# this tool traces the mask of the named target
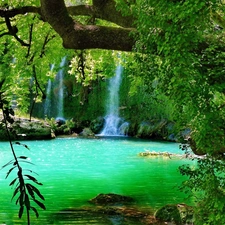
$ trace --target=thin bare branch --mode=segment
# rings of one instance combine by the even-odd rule
[[[28,46],[30,45],[26,43],[17,36],[17,34],[18,30],[16,26],[11,26],[11,23],[9,17],[5,17],[5,21],[8,29],[8,34],[14,36],[17,41],[23,46]]]

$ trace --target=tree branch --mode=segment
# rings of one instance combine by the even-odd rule
[[[9,32],[5,32],[1,34],[0,33],[0,38],[6,35],[10,35]]]
[[[77,16],[81,15],[86,16],[92,16],[92,17],[108,21],[116,24],[122,27],[130,28],[128,27],[134,27],[134,18],[131,16],[124,16],[119,12],[116,9],[115,2],[111,3],[111,1],[106,1],[110,3],[111,4],[105,4],[104,6],[100,7],[93,5],[83,5],[71,6],[67,7],[68,13],[72,16]]]
[[[28,58],[29,57],[31,48],[32,41],[33,27],[34,26],[33,22],[30,26],[29,37],[29,46],[27,52],[26,58]]]
[[[40,58],[44,57],[42,56],[45,55],[45,50],[48,43],[54,38],[55,38],[55,35],[52,35],[50,38],[50,31],[49,31],[46,36],[44,40],[44,42],[41,50],[40,57]]]
[[[5,9],[1,8],[0,11],[0,17],[6,17],[11,18],[16,16],[17,15],[21,14],[23,15],[27,13],[36,13],[41,15],[41,11],[40,7],[30,6],[25,6],[25,7],[10,9]]]
[[[18,37],[16,33],[18,32],[18,30],[16,26],[11,26],[10,20],[9,17],[5,17],[5,21],[8,29],[8,34],[14,36],[17,41],[23,46],[28,46],[30,45],[26,43]]]
[[[41,4],[41,7],[29,6],[13,9],[0,9],[0,17],[10,18],[20,14],[33,13],[38,13],[44,21],[49,23],[55,31],[59,34],[62,39],[64,47],[70,49],[91,49],[95,48],[131,51],[134,44],[134,38],[129,34],[136,29],[128,28],[128,27],[132,27],[133,19],[132,17],[125,17],[119,12],[117,12],[114,0],[93,1],[93,6],[85,5],[66,7],[64,0],[40,0]],[[121,26],[120,28],[91,25],[81,25],[68,14],[75,15],[85,15],[90,16],[94,19],[95,18],[103,19],[112,22]],[[24,46],[30,46],[24,42],[14,33],[14,37]]]
[[[82,25],[72,19],[69,15],[67,9],[63,0],[57,0],[59,1],[51,0],[41,0],[41,13],[44,18],[53,28],[61,37],[63,41],[63,47],[71,49],[90,49],[94,48],[109,49],[131,51],[134,44],[134,40],[130,34],[131,31],[135,30],[131,28],[123,28],[107,27],[92,25]]]

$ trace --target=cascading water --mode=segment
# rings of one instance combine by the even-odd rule
[[[63,101],[64,95],[64,86],[63,81],[64,75],[64,71],[63,67],[65,66],[66,61],[66,57],[63,57],[61,62],[60,65],[61,68],[57,75],[58,81],[59,82],[58,85],[58,95],[57,108],[58,112],[57,114],[57,118],[64,118],[64,99]]]
[[[107,114],[105,117],[105,122],[104,127],[100,135],[107,136],[112,136],[123,135],[125,134],[121,132],[120,126],[122,122],[121,118],[119,116],[119,92],[121,81],[121,77],[123,69],[124,68],[120,65],[118,65],[115,72],[115,76],[113,77],[109,80],[109,89],[108,87],[109,92],[109,96],[107,104]]]
[[[62,57],[61,61],[59,66],[60,68],[56,74],[54,80],[49,79],[47,84],[46,85],[46,98],[42,105],[41,104],[42,109],[39,110],[41,110],[43,114],[41,115],[45,118],[59,118],[64,120],[64,91],[65,87],[64,82],[64,68],[67,62],[66,57]],[[51,64],[50,66],[50,70],[52,73],[55,66],[55,64]]]
[[[51,102],[51,98],[50,94],[51,96],[52,83],[50,79],[48,81],[46,92],[46,97],[44,105],[44,116],[46,117],[50,117]]]

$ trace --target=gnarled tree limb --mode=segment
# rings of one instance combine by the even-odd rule
[[[133,37],[130,35],[131,31],[135,31],[135,28],[130,28],[133,24],[133,17],[124,17],[120,12],[116,11],[116,8],[114,0],[99,0],[93,1],[93,5],[66,6],[64,0],[40,0],[41,4],[41,7],[29,6],[13,9],[0,9],[0,17],[10,18],[20,14],[24,15],[27,13],[34,13],[39,14],[44,21],[50,24],[50,25],[59,35],[62,38],[63,46],[69,49],[91,49],[95,48],[127,51],[131,51],[135,42]],[[113,26],[109,27],[105,26],[89,25],[82,25],[72,18],[71,15],[86,15],[95,18],[103,19],[114,23],[122,27],[117,27]]]
[[[134,44],[134,40],[130,34],[130,32],[135,30],[132,28],[120,28],[110,27],[91,25],[82,25],[77,22],[71,18],[68,12],[64,1],[62,0],[54,1],[56,0],[41,0],[41,13],[45,21],[47,21],[60,36],[63,41],[63,47],[71,49],[90,49],[94,48],[109,49],[131,51]]]

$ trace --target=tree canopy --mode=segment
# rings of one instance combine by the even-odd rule
[[[70,73],[86,85],[89,80],[103,74],[117,56],[103,50],[116,50],[123,51],[123,63],[129,72],[134,85],[130,88],[133,94],[142,85],[151,93],[163,94],[174,105],[174,109],[171,113],[179,129],[190,128],[191,134],[188,142],[195,153],[209,157],[205,160],[199,162],[199,168],[195,174],[191,168],[187,167],[182,169],[182,173],[189,175],[190,181],[187,186],[195,190],[202,190],[205,194],[201,201],[202,213],[198,211],[200,224],[220,224],[225,221],[224,214],[225,208],[223,203],[224,195],[225,110],[225,80],[224,76],[225,54],[225,41],[224,37],[225,19],[225,0],[213,0],[209,1],[197,0],[97,0],[90,1],[45,0],[8,1],[4,0],[0,2],[0,77],[4,77],[9,85],[6,94],[16,97],[20,108],[29,106],[29,95],[31,91],[39,91],[44,98],[44,86],[49,78],[53,77],[54,71],[58,69],[62,57],[67,56],[70,60]],[[87,77],[77,76],[75,66],[84,52],[88,60],[89,66]],[[210,201],[210,193],[214,194],[214,200]],[[99,49],[90,51],[86,49]]]
[[[25,3],[15,1],[14,5],[9,4],[7,1],[2,4],[3,6],[0,11],[0,16],[5,19],[5,22],[7,26],[7,30],[4,34],[13,35],[24,47],[32,44],[27,40],[20,39],[17,34],[20,30],[19,26],[15,25],[11,25],[12,18],[20,17],[20,19],[27,16],[28,13],[36,16],[44,23],[48,23],[61,38],[65,48],[72,49],[91,49],[95,48],[131,51],[135,39],[130,36],[130,33],[133,29],[133,22],[134,20],[132,16],[123,16],[120,12],[116,10],[116,3],[112,0],[99,0],[93,1],[93,3],[89,5],[88,4],[72,5],[73,1],[71,2],[62,0],[56,1],[40,0],[42,1],[28,1]],[[113,26],[105,26],[96,24],[97,19],[105,20],[116,25]],[[83,23],[75,18],[77,16],[89,16],[88,21]],[[29,28],[26,32],[29,33]]]

